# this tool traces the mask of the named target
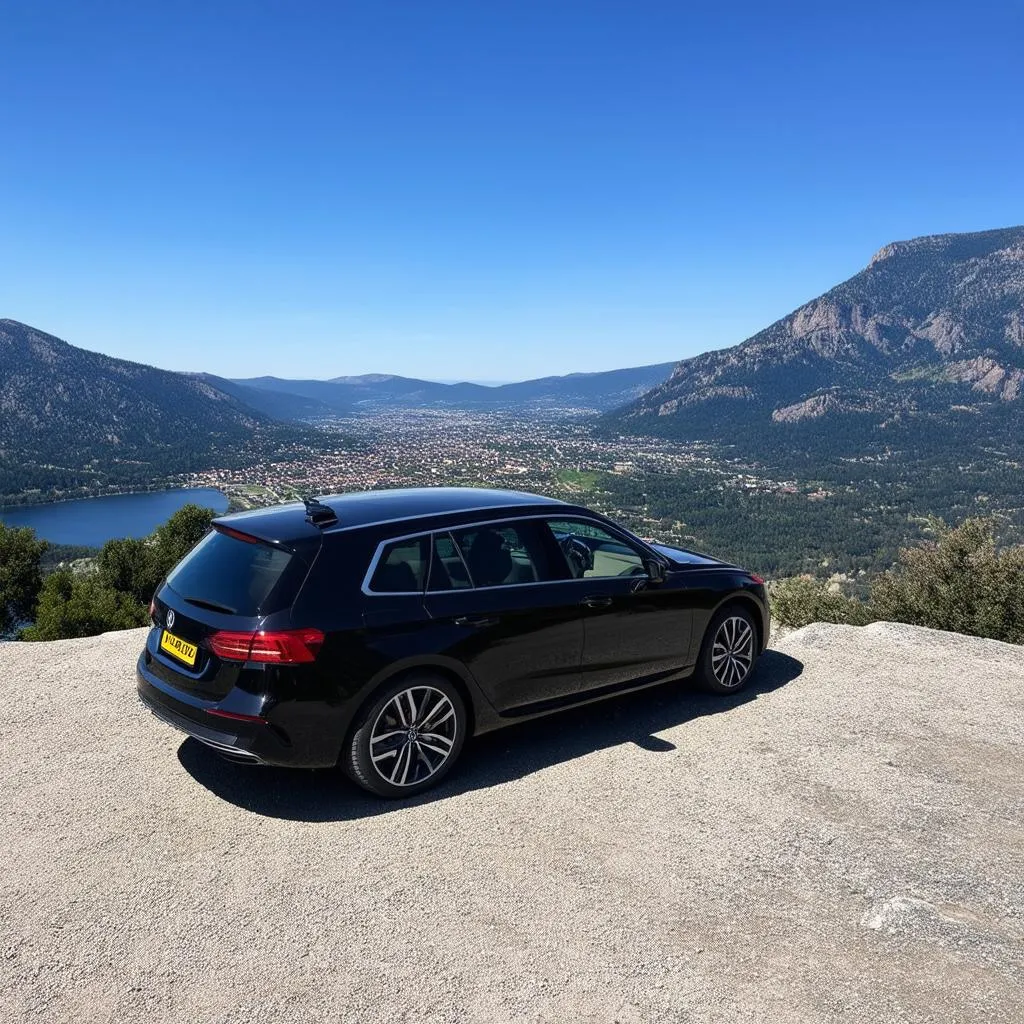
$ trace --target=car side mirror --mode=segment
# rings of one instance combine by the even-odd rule
[[[644,558],[644,568],[648,575],[651,583],[662,583],[665,578],[665,568],[663,564],[660,560],[652,558]]]

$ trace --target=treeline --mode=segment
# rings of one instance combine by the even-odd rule
[[[743,564],[773,578],[804,573],[876,573],[893,565],[901,548],[921,537],[922,526],[931,514],[953,523],[990,509],[1000,538],[1005,543],[1024,540],[1024,494],[1016,495],[1024,483],[1007,473],[1003,487],[994,487],[1001,474],[991,469],[982,474],[986,483],[1001,495],[997,500],[972,473],[927,472],[912,485],[876,465],[873,477],[855,482],[803,477],[795,493],[735,486],[713,471],[695,470],[684,473],[602,474],[596,485],[604,505],[659,519],[661,533],[680,535],[692,546]],[[985,494],[991,500],[980,505],[977,494]],[[828,495],[824,497],[809,497],[820,488]]]
[[[137,446],[128,457],[105,448],[84,450],[69,439],[66,451],[60,461],[67,465],[54,465],[52,457],[23,455],[7,458],[0,456],[0,504],[12,505],[29,504],[64,498],[91,496],[114,492],[154,490],[165,486],[171,478],[216,467],[231,468],[258,463],[277,450],[284,432],[276,434],[266,431],[230,445],[204,442],[198,445],[165,445]]]

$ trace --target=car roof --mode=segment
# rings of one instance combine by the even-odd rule
[[[352,492],[318,497],[318,503],[332,509],[338,522],[325,524],[322,530],[306,521],[306,509],[302,502],[297,502],[226,515],[215,520],[216,524],[230,527],[265,540],[286,543],[333,532],[446,514],[492,510],[499,511],[533,506],[566,505],[557,499],[518,491],[479,488],[429,487]]]

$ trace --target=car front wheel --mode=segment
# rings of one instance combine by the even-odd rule
[[[758,652],[757,631],[751,614],[740,606],[734,605],[721,610],[713,617],[705,634],[697,669],[697,681],[706,689],[712,692],[722,694],[737,692],[746,684],[752,673]]]
[[[465,705],[456,687],[443,676],[425,674],[406,677],[384,688],[373,702],[359,714],[342,759],[342,765],[349,777],[365,789],[381,797],[396,798],[412,796],[435,785],[448,773],[461,752],[467,729]]]

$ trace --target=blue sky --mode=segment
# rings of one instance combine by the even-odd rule
[[[174,369],[202,369],[226,375],[330,376],[366,372],[500,380],[664,361],[731,345],[860,269],[884,242],[922,234],[1024,223],[1024,6],[1020,3],[707,4],[538,0],[189,3],[5,3],[0,14],[0,311],[85,347]]]

